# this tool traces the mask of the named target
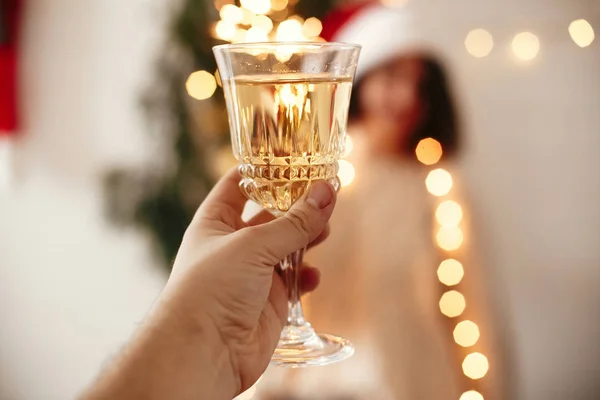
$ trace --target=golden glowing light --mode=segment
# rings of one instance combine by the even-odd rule
[[[241,7],[240,9],[242,13],[242,18],[240,22],[241,24],[246,25],[251,25],[252,22],[256,15],[255,13],[251,11],[244,7]]]
[[[271,8],[271,0],[240,0],[241,6],[257,14],[264,14],[268,12]]]
[[[463,347],[469,347],[475,345],[479,339],[480,333],[478,326],[473,322],[468,320],[464,320],[457,324],[453,332],[453,336],[456,343]]]
[[[446,259],[440,263],[437,272],[438,278],[440,282],[448,286],[458,285],[462,279],[464,275],[464,270],[462,264],[458,261],[454,259]]]
[[[231,38],[231,42],[236,43],[245,42],[246,40],[246,33],[247,31],[245,29],[239,28],[236,27],[236,30],[234,35],[232,39]]]
[[[346,135],[344,149],[343,157],[347,157],[352,151],[354,147],[354,145],[351,137],[349,136],[351,135]]]
[[[418,160],[422,163],[426,165],[433,165],[439,161],[443,153],[441,144],[436,140],[432,138],[425,138],[420,141],[417,145],[415,152]]]
[[[222,87],[222,83],[219,71],[217,69],[214,74],[216,83],[220,87]]]
[[[288,5],[288,0],[272,0],[271,9],[275,11],[280,11],[286,9]]]
[[[463,216],[462,208],[459,204],[451,200],[447,200],[440,203],[436,211],[436,218],[438,223],[443,226],[457,226],[461,220]]]
[[[487,373],[489,369],[489,364],[486,356],[478,352],[474,352],[466,356],[462,364],[463,373],[468,377],[472,379],[480,379],[484,377]]]
[[[441,227],[438,231],[436,238],[437,243],[440,248],[447,251],[453,251],[458,249],[462,245],[464,238],[462,230],[459,227],[453,226],[449,227]]]
[[[584,19],[580,19],[574,21],[570,24],[568,29],[570,35],[572,39],[578,46],[583,48],[589,46],[593,42],[595,38],[595,34],[593,28],[589,22]]]
[[[277,29],[276,38],[277,41],[300,41],[304,40],[304,36],[302,34],[302,23],[295,19],[289,19],[280,23]]]
[[[305,21],[304,18],[299,15],[293,15],[288,18],[290,20],[295,20],[299,22],[300,24],[304,24]]]
[[[194,98],[198,100],[203,100],[208,98],[212,96],[215,91],[217,87],[216,81],[214,76],[210,72],[204,71],[196,71],[189,76],[186,82],[186,89],[189,95]]]
[[[516,57],[522,60],[528,61],[534,59],[537,55],[540,49],[540,43],[538,37],[534,34],[530,32],[521,32],[514,37],[512,43],[512,49]]]
[[[340,180],[341,186],[344,187],[349,186],[353,181],[355,177],[355,170],[352,164],[345,160],[339,160],[338,163],[339,164],[338,177]]]
[[[321,21],[316,18],[312,17],[307,19],[304,23],[302,27],[302,33],[305,37],[309,38],[313,38],[319,36],[323,28]]]
[[[474,57],[478,58],[482,58],[490,54],[493,48],[493,38],[491,34],[487,31],[483,29],[474,29],[469,32],[466,38],[464,43],[468,53]]]
[[[461,396],[459,400],[484,400],[484,397],[478,392],[474,390],[469,390],[471,391],[464,392]]]
[[[443,294],[439,302],[440,311],[448,317],[453,318],[458,316],[462,314],[466,307],[466,302],[464,296],[458,291],[453,290],[447,292]]]
[[[426,179],[426,186],[428,191],[432,194],[439,197],[445,195],[449,192],[452,187],[453,183],[450,173],[443,169],[439,168],[431,171],[428,175]]]
[[[224,21],[218,21],[215,26],[215,32],[218,38],[228,41],[233,39],[236,33],[236,27],[234,24]]]
[[[248,42],[264,42],[268,41],[268,33],[263,30],[257,27],[252,27],[246,32],[245,41]]]
[[[293,50],[281,47],[276,49],[275,54],[276,59],[281,63],[285,63],[286,61],[290,60],[293,55]]]
[[[264,15],[257,15],[253,17],[251,24],[253,28],[258,28],[262,30],[267,34],[272,31],[273,27],[273,23],[271,19],[268,17]]]
[[[243,14],[242,10],[238,7],[232,4],[224,4],[218,13],[223,21],[233,24],[236,24],[241,22],[243,18]]]

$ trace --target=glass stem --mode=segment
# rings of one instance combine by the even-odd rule
[[[305,320],[302,307],[299,283],[301,266],[305,249],[301,249],[289,255],[279,263],[280,274],[287,289],[288,301],[288,312],[287,323],[282,332],[280,339],[280,345],[292,345],[305,342],[315,338],[315,334],[310,324]]]
[[[280,261],[281,275],[287,290],[288,300],[288,313],[287,324],[295,326],[303,326],[306,322],[304,318],[301,300],[300,285],[300,269],[302,262],[305,249],[303,249],[288,255],[284,260]]]

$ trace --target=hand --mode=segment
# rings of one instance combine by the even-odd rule
[[[278,274],[274,272],[274,266],[287,255],[324,239],[327,234],[327,223],[333,211],[336,197],[332,186],[324,182],[315,182],[308,191],[283,217],[276,219],[265,210],[247,223],[242,221],[241,216],[246,200],[238,188],[240,176],[233,171],[220,181],[199,209],[185,235],[163,298],[172,310],[199,327],[204,335],[208,335],[215,346],[222,346],[228,360],[220,373],[228,375],[226,381],[234,382],[235,395],[245,390],[257,380],[267,367],[287,318],[287,297],[285,288]],[[302,269],[300,286],[305,292],[314,289],[318,283],[318,270],[307,267]]]
[[[242,221],[241,215],[246,201],[238,187],[239,175],[233,171],[222,179],[201,206],[185,234],[170,278],[154,309],[138,332],[113,363],[81,399],[88,400],[172,399],[177,400],[197,399],[228,400],[251,386],[266,369],[286,320],[286,291],[280,278],[274,271],[274,265],[289,254],[321,240],[327,235],[327,224],[335,204],[335,192],[328,183],[315,182],[307,194],[297,202],[287,214],[277,220],[264,211],[247,223]],[[306,291],[314,289],[318,283],[319,274],[314,268],[302,268],[300,287]]]

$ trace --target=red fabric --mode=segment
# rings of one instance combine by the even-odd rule
[[[18,79],[17,75],[18,51],[18,36],[20,25],[20,21],[22,6],[22,0],[0,0],[0,6],[2,10],[3,25],[6,29],[5,33],[8,40],[0,43],[0,135],[5,134],[12,134],[18,129],[18,108],[17,87]]]
[[[336,9],[326,15],[323,21],[323,28],[320,36],[327,41],[335,41],[335,36],[348,22],[361,13],[362,10],[378,4],[378,2],[372,1],[361,1],[363,2],[354,3],[349,6]]]

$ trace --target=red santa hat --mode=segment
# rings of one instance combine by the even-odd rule
[[[413,15],[404,7],[389,7],[376,2],[366,1],[335,10],[325,17],[323,24],[323,29],[321,36],[328,41],[358,44],[362,47],[356,78],[359,79],[369,71],[390,61],[399,56],[413,51],[418,52],[434,52],[434,46],[425,36],[419,27]]]

